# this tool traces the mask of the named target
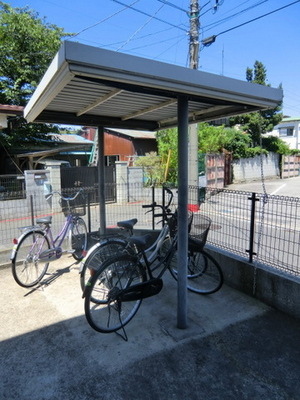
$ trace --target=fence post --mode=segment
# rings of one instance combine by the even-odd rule
[[[260,201],[258,200],[260,199],[256,198],[256,194],[254,191],[252,194],[248,199],[251,200],[251,208],[250,227],[249,247],[249,248],[250,249],[245,251],[249,253],[249,262],[252,263],[253,261],[253,255],[256,255],[256,252],[253,251],[254,247],[254,242],[255,222],[255,209],[256,201]]]
[[[88,192],[87,195],[87,210],[88,226],[88,232],[91,233],[91,218],[90,201],[90,192]]]
[[[30,203],[31,217],[31,221],[33,227],[34,225],[34,213],[33,200],[33,196],[31,193],[30,198]]]
[[[152,212],[152,230],[156,229],[155,228],[155,219],[154,217],[155,211],[153,207]],[[155,187],[156,186],[152,185],[152,204],[154,204],[155,200]]]

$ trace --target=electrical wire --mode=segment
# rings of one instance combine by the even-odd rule
[[[203,27],[203,32],[205,32],[223,23],[228,21],[237,16],[242,15],[242,14],[251,10],[264,3],[270,1],[268,0],[262,0],[257,3],[250,6],[236,13],[224,18],[217,21],[209,24]],[[209,29],[206,29],[207,28]]]
[[[119,47],[116,51],[118,51],[127,45],[133,38],[135,36],[147,25],[149,24],[151,20],[155,18],[155,14],[156,16],[160,10],[164,7],[164,3],[154,14],[153,16],[152,16],[139,28],[125,41],[123,45]]]
[[[236,26],[223,31],[216,35],[213,35],[216,37],[229,32],[243,26],[260,19],[264,17],[272,14],[286,8],[291,6],[295,4],[300,2],[300,0],[297,0],[284,6],[274,10],[268,13],[262,15],[251,20],[245,22]]]
[[[77,33],[73,35],[70,36],[75,37],[88,30],[108,20],[122,12],[129,8],[133,5],[139,2],[141,0],[136,0],[129,5],[125,5],[125,7],[121,9],[107,17],[83,29]]]
[[[145,48],[157,45],[158,44],[165,43],[178,38],[178,36],[174,37],[172,37],[164,40],[160,40],[153,43],[147,44],[149,45],[144,45],[133,48],[128,49],[128,51],[133,51],[138,50],[142,48]],[[184,37],[181,37],[175,44],[175,45],[184,39]],[[154,57],[154,59],[158,58],[158,56],[156,57]],[[174,46],[173,44],[169,49]]]
[[[157,59],[166,52],[168,51],[175,46],[176,46],[185,38],[181,37],[182,38],[178,39],[178,41],[159,54],[155,57],[153,58],[156,59]]]
[[[145,15],[151,17],[151,15],[139,9],[135,8],[130,5],[126,5],[126,4],[118,0],[111,0],[119,4],[126,6],[131,9],[137,12]],[[182,30],[186,32],[186,29],[180,27],[180,26],[169,23],[169,22],[156,17],[152,18],[154,19],[178,29]]]

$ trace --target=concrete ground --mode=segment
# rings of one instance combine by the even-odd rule
[[[60,260],[51,264],[47,284],[32,290],[21,288],[13,280],[10,268],[0,270],[0,293],[1,322],[0,331],[0,400],[79,400],[83,399],[112,400],[231,399],[298,400],[300,396],[300,321],[291,318],[243,294],[225,286],[218,293],[208,296],[200,296],[192,293],[188,294],[189,308],[187,329],[181,330],[176,327],[177,317],[176,283],[169,275],[165,275],[165,284],[160,294],[152,298],[145,299],[136,316],[127,327],[128,343],[115,334],[101,334],[91,329],[85,319],[79,281],[78,266],[70,256],[65,256]]]

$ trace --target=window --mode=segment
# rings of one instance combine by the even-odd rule
[[[294,136],[294,127],[282,127],[284,128],[279,128],[279,135],[282,136]]]

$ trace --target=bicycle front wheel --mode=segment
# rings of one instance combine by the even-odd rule
[[[18,244],[12,263],[12,272],[15,280],[21,287],[32,287],[42,280],[47,271],[49,263],[48,261],[50,254],[46,251],[50,249],[50,245],[48,237],[41,231],[30,231],[24,236]]]
[[[96,244],[89,250],[87,255],[82,261],[80,271],[80,284],[83,292],[90,276],[101,267],[103,262],[112,257],[118,254],[123,253],[126,248],[130,251],[132,251],[127,241],[123,239],[112,238],[105,241]]]
[[[86,252],[87,248],[87,228],[85,222],[82,218],[78,217],[74,220],[71,235],[72,254],[75,260],[79,261],[82,260]]]
[[[221,287],[223,283],[223,274],[221,268],[215,259],[209,254],[204,251],[200,252],[196,252],[190,253],[188,257],[187,274],[187,288],[191,291],[200,294],[211,294],[217,292]],[[177,254],[176,252],[170,262],[169,269],[173,277],[177,280],[178,273],[177,270]]]
[[[146,277],[142,266],[136,258],[129,255],[122,255],[110,259],[103,263],[101,268],[90,278],[85,290],[85,312],[86,318],[91,327],[97,331],[103,333],[108,333],[117,331],[124,327],[134,316],[138,310],[142,300],[137,300],[122,302],[118,299],[118,293],[129,286],[146,281]]]

